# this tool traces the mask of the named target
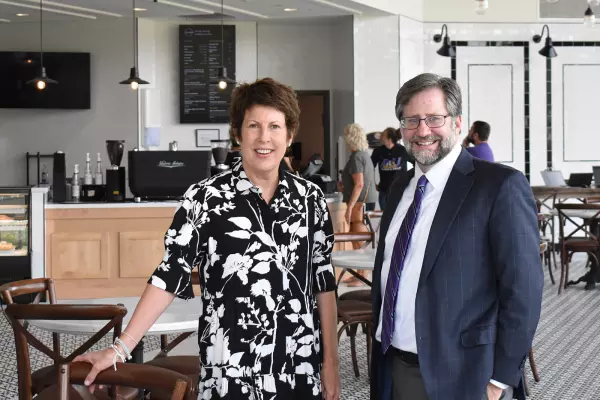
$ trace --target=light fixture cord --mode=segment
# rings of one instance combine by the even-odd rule
[[[221,0],[221,46],[222,58],[221,56],[222,67],[224,67],[224,30],[223,26],[224,22],[223,21],[224,5],[224,0]]]
[[[43,14],[42,1],[44,0],[40,0],[40,58],[41,68],[43,68]]]
[[[135,0],[132,0],[133,6],[132,10],[133,20],[133,46],[134,44],[133,59],[134,57],[133,64],[134,68],[137,68],[136,61],[137,63],[137,51],[136,24],[135,14],[136,14],[135,8],[136,4]]]

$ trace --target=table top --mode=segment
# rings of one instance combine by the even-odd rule
[[[198,329],[199,319],[201,311],[201,299],[199,295],[193,299],[188,301],[176,298],[173,301],[147,332],[148,335],[156,335],[187,332],[193,332]],[[70,321],[58,320],[29,320],[30,325],[52,332],[85,335],[94,334],[107,324],[107,320],[76,320]],[[127,313],[123,320],[123,329],[124,331],[133,314],[140,297],[121,297],[117,298],[83,299],[58,301],[59,304],[111,305],[122,304],[127,308]]]
[[[337,268],[359,269],[366,270],[373,270],[376,253],[375,249],[370,247],[365,249],[337,251],[332,252],[331,257],[332,265]]]
[[[576,198],[583,198],[600,196],[600,188],[594,187],[587,188],[571,187],[566,187],[532,186],[532,190],[535,197],[541,197],[554,196],[559,199]]]

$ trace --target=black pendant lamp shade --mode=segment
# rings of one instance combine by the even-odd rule
[[[217,77],[213,79],[209,79],[208,83],[209,85],[213,84],[218,85],[220,90],[224,90],[230,85],[234,85],[237,83],[232,79],[227,76],[227,70],[224,64],[224,39],[223,26],[224,0],[221,0],[221,65],[218,69]]]
[[[442,36],[445,29],[446,33],[443,39],[443,43],[441,48],[437,50],[437,54],[441,56],[448,57],[455,57],[456,53],[455,49],[451,45],[450,37],[448,36],[448,32],[447,25],[443,23],[442,29],[440,34],[435,34],[433,38],[434,42],[438,43],[442,41]]]
[[[118,83],[123,84],[128,84],[134,86],[136,85],[134,84],[148,84],[150,83],[140,78],[138,72],[137,67],[133,66],[130,70],[130,77],[127,79],[120,82]]]
[[[45,68],[43,64],[43,15],[42,0],[40,0],[40,68],[38,76],[31,80],[27,81],[27,84],[31,84],[35,85],[39,90],[43,90],[49,84],[57,84],[58,82],[52,79],[47,76]]]
[[[136,7],[135,0],[132,0],[133,26],[133,37],[134,41],[133,43],[134,47],[133,62],[133,66],[130,70],[130,74],[129,78],[119,82],[119,84],[123,84],[130,85],[133,90],[137,90],[138,86],[142,84],[149,84],[149,82],[144,80],[139,77],[137,66],[137,55],[138,51],[137,40],[137,26],[135,13],[136,13],[135,9]]]
[[[548,25],[544,25],[542,31],[541,35],[534,35],[533,40],[536,43],[540,43],[543,36],[545,30],[547,31],[547,35],[545,45],[539,52],[539,54],[547,58],[553,58],[557,56],[557,53],[552,43],[552,40],[549,34],[549,29]]]

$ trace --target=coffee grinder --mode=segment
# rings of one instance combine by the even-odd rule
[[[117,202],[125,200],[126,186],[125,181],[126,183],[125,167],[120,166],[124,151],[124,140],[107,140],[106,142],[107,152],[109,157],[110,165],[107,169],[106,174],[106,200],[109,202]]]
[[[215,166],[211,166],[211,176],[213,176],[223,172],[231,168],[225,163],[229,152],[229,139],[219,139],[217,140],[211,140],[212,154],[215,162]]]

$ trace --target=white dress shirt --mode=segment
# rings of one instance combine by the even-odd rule
[[[391,345],[398,349],[417,354],[417,348],[415,328],[415,309],[416,295],[430,230],[449,176],[461,152],[462,147],[457,143],[450,153],[436,164],[425,174],[428,181],[419,212],[409,245],[401,274],[395,308],[394,329]],[[415,175],[411,180],[406,188],[394,214],[386,235],[381,276],[381,288],[382,298],[385,298],[385,293],[393,249],[399,230],[407,212],[414,199],[417,182],[423,173],[418,164],[415,168]],[[376,334],[376,339],[381,342],[383,305],[383,299]],[[505,390],[508,386],[492,380],[491,383]]]

